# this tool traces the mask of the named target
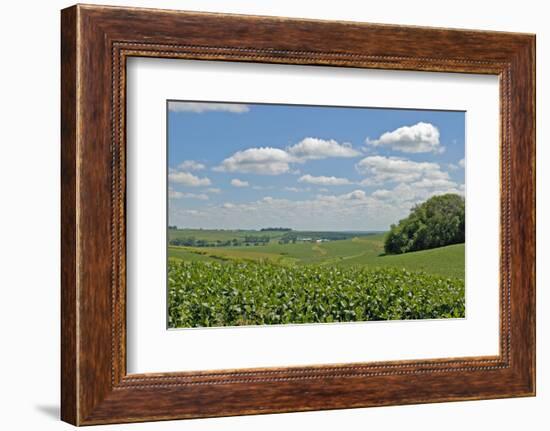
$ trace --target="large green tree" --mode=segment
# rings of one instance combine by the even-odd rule
[[[464,198],[456,194],[445,194],[433,197],[422,203],[413,207],[409,216],[399,221],[397,225],[393,224],[385,240],[385,253],[390,254],[396,254],[427,249],[465,242],[465,203]]]

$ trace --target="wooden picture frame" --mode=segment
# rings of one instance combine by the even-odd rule
[[[78,5],[62,11],[61,43],[62,55],[62,135],[62,233],[61,418],[68,423],[82,425],[406,404],[526,396],[535,395],[535,35],[234,15]],[[501,186],[501,230],[500,297],[500,352],[498,356],[256,369],[128,375],[126,371],[125,272],[125,63],[130,56],[334,66],[361,68],[491,74],[500,76]]]

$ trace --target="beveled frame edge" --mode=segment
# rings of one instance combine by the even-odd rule
[[[535,395],[535,210],[534,75],[535,39],[533,35],[244,16],[78,5],[62,11],[62,350],[62,419],[75,425],[340,408]],[[496,74],[500,76],[501,96],[501,227],[501,351],[499,357],[465,358],[282,368],[126,375],[125,358],[125,63],[128,56],[141,56],[277,63]],[[322,36],[338,34],[339,39]]]

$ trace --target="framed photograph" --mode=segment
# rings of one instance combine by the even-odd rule
[[[535,395],[535,35],[80,5],[62,11],[62,396],[61,419],[76,425],[83,425],[526,396]]]

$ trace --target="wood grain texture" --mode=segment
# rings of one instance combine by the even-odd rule
[[[76,22],[76,9],[72,8],[62,14],[61,31],[61,191],[61,253],[62,257],[61,276],[62,289],[61,294],[61,311],[62,317],[61,338],[61,416],[63,420],[72,423],[77,422],[78,399],[77,390],[77,342],[76,255],[76,215],[77,211],[76,196],[76,68],[77,61],[76,38],[77,31]]]
[[[533,395],[535,390],[535,212],[534,71],[534,35],[229,15],[78,5],[62,12],[62,419],[75,425],[372,406]],[[125,352],[125,246],[126,141],[125,137],[126,59],[132,56],[369,68],[495,74],[500,76],[501,132],[501,303],[500,354],[496,357],[445,358],[430,360],[257,369],[127,375]]]

